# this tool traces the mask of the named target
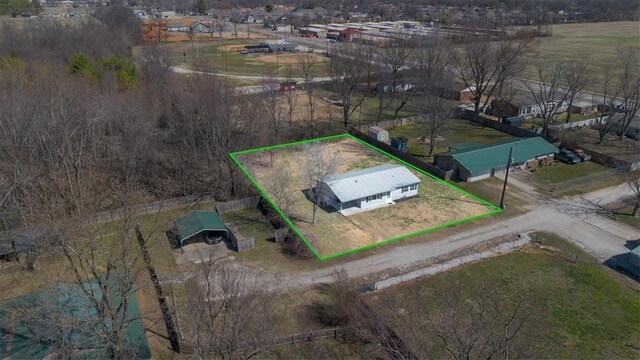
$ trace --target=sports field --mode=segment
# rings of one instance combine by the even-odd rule
[[[231,155],[245,173],[271,203],[279,209],[286,205],[290,216],[284,218],[296,233],[304,239],[316,256],[322,260],[346,254],[358,250],[387,243],[501,211],[497,207],[458,188],[424,173],[347,134],[301,142],[236,152]],[[310,184],[300,169],[311,143],[321,144],[335,160],[336,168],[334,175],[384,164],[405,165],[419,180],[418,196],[399,201],[394,204],[346,216],[329,205],[320,206],[317,211],[315,223],[311,223],[313,203],[304,195]],[[276,192],[270,184],[276,173],[287,174],[288,180],[285,192]]]

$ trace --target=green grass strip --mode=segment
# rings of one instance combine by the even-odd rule
[[[269,204],[275,209],[295,234],[299,236],[317,258],[322,261],[331,259],[363,250],[387,244],[410,237],[444,228],[453,226],[476,219],[492,215],[504,211],[498,206],[429,173],[354,136],[347,133],[340,134],[274,145],[232,152],[229,155],[242,171],[256,187]],[[321,256],[317,251],[310,243],[289,217],[284,214],[282,210],[242,163],[238,160],[237,155],[298,145],[306,143],[335,139],[343,137],[348,137],[377,151],[384,155],[397,161],[435,180],[469,196],[483,204],[493,208],[491,211],[481,214],[445,223],[429,228],[416,231],[352,249],[337,253],[324,256]]]

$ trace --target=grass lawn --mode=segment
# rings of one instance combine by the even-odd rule
[[[607,209],[608,208],[614,213],[609,216],[613,219],[633,227],[640,229],[640,217],[633,217],[632,213],[634,205],[632,199],[629,199],[629,201],[625,201],[615,202],[607,205]]]
[[[476,142],[482,144],[490,144],[504,141],[516,138],[510,135],[488,127],[484,127],[463,119],[452,119],[449,128],[443,131],[436,143],[435,154],[449,151],[448,145],[465,142]],[[428,153],[428,144],[418,138],[425,135],[424,127],[420,124],[411,124],[400,126],[387,128],[390,137],[403,136],[409,138],[408,149],[410,154],[423,157]]]
[[[640,217],[633,217],[632,214],[632,207],[629,207],[627,211],[626,209],[623,213],[617,213],[614,218],[615,219],[621,222],[633,227],[637,229],[640,229]]]
[[[379,104],[378,95],[372,92],[365,94],[365,99],[362,105],[362,109],[357,110],[351,117],[351,122],[355,124],[359,122],[360,118],[360,110],[362,113],[362,124],[374,123],[378,121]],[[398,100],[393,98],[394,94],[385,94],[383,101],[382,121],[393,119]],[[418,115],[418,111],[416,111],[416,105],[420,100],[420,96],[408,95],[407,98],[407,102],[399,112],[397,118],[403,118]]]
[[[559,162],[557,162],[552,165],[537,168],[531,175],[530,179],[537,183],[546,185],[551,184],[556,184],[582,177],[599,173],[609,169],[605,166],[589,161],[571,165]]]
[[[571,165],[557,162],[552,165],[537,168],[534,172],[519,172],[515,175],[525,180],[538,185],[543,189],[548,191],[557,196],[569,196],[583,194],[607,187],[622,184],[625,180],[623,176],[618,174],[612,173],[609,168],[591,161]]]
[[[608,22],[552,25],[553,35],[542,39],[536,44],[530,57],[532,59],[545,59],[555,64],[568,59],[584,59],[588,60],[594,73],[601,76],[605,67],[610,65],[615,58],[618,49],[630,46],[640,49],[638,38],[640,31],[640,22]],[[536,79],[535,70],[531,65],[526,72],[526,76],[531,79]],[[601,86],[593,85],[587,89],[599,92]]]
[[[288,172],[290,180],[286,192],[292,200],[289,207],[292,220],[297,228],[312,245],[319,258],[325,259],[410,234],[482,215],[487,215],[496,211],[494,207],[422,173],[413,169],[409,169],[421,180],[417,197],[400,201],[395,204],[346,216],[328,207],[321,207],[317,210],[315,223],[312,223],[312,202],[308,200],[303,191],[310,186],[300,170],[305,151],[311,151],[302,145],[292,145],[270,150],[256,150],[235,155],[237,159],[259,185],[266,190],[276,203],[282,205],[284,196],[269,190],[269,181],[275,171]],[[339,165],[334,174],[367,168],[382,164],[398,164],[398,162],[382,153],[371,148],[348,136],[343,136],[339,138],[320,140],[326,147],[326,151],[334,156]],[[270,152],[272,156],[268,156],[265,152]]]
[[[471,299],[479,295],[479,291],[491,290],[494,296],[503,300],[508,305],[516,300],[516,295],[522,295],[530,302],[529,306],[534,312],[534,316],[519,335],[523,337],[538,336],[531,339],[535,352],[528,352],[527,356],[535,358],[574,358],[579,359],[596,358],[637,359],[640,342],[640,293],[638,284],[602,265],[595,259],[564,239],[548,233],[533,233],[533,240],[542,242],[546,250],[531,245],[519,251],[488,259],[427,278],[421,279],[369,295],[384,304],[391,298],[402,301],[403,297],[410,297],[417,288],[424,297],[424,306],[429,310],[434,310],[435,300],[439,295],[438,289],[448,289],[454,284],[459,284],[463,298]],[[429,356],[435,358],[446,357],[441,347],[434,345],[441,342],[426,331],[425,336],[433,338]],[[574,259],[577,253],[579,261],[575,263],[566,259]]]

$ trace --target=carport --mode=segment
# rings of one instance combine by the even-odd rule
[[[175,225],[180,242],[179,245],[181,247],[187,244],[199,242],[205,240],[207,236],[212,237],[220,236],[224,239],[227,239],[228,231],[218,213],[214,211],[197,210],[175,220]]]

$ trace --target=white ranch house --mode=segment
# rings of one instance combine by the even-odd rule
[[[369,168],[348,172],[327,178],[324,183],[320,182],[319,185],[328,187],[332,195],[328,203],[343,214],[350,214],[392,204],[397,200],[418,195],[418,184],[422,181],[404,166],[389,164],[385,164]]]

